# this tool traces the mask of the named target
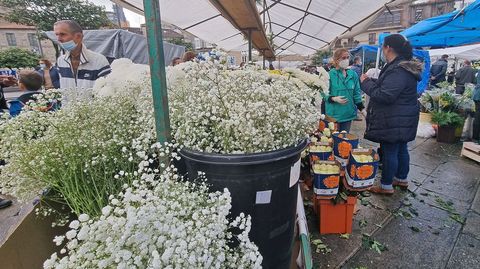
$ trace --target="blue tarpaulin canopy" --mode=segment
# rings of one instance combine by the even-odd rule
[[[464,45],[480,42],[480,0],[477,0],[461,10],[434,17],[424,20],[400,33],[410,40],[410,43],[415,47],[428,47],[439,48]]]
[[[418,83],[417,88],[417,92],[420,93],[424,92],[428,86],[430,75],[430,59],[429,52],[424,50],[420,50],[414,49],[413,51],[414,57],[423,62],[424,64],[424,69],[422,75],[422,80]],[[372,62],[376,61],[376,55],[379,47],[375,45],[361,45],[349,51],[353,55],[361,54],[364,55],[364,63]]]

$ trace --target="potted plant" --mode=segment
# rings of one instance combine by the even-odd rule
[[[438,128],[437,141],[447,143],[456,143],[455,131],[457,127],[461,126],[464,122],[464,118],[458,114],[454,112],[437,111],[432,113],[432,121],[437,124],[438,124]]]
[[[287,76],[271,74],[250,66],[240,70],[229,70],[223,65],[208,61],[197,63],[185,63],[171,68],[168,84],[171,121],[173,136],[183,148],[180,153],[185,163],[186,171],[190,179],[194,180],[200,171],[205,173],[210,189],[216,191],[228,188],[232,197],[232,214],[237,216],[241,212],[252,216],[251,239],[257,244],[264,259],[262,265],[266,268],[288,268],[294,231],[297,196],[297,183],[300,173],[300,155],[307,145],[307,136],[315,130],[321,115],[311,101],[317,92],[298,79]]]

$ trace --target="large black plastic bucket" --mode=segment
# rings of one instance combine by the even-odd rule
[[[231,213],[232,217],[237,216],[242,212],[252,217],[252,228],[249,235],[252,241],[256,243],[263,257],[263,268],[272,268],[278,269],[289,268],[293,243],[297,200],[297,183],[300,166],[300,154],[307,145],[307,141],[303,141],[296,146],[270,152],[250,154],[213,154],[183,149],[179,152],[185,162],[188,178],[194,181],[198,176],[198,171],[204,172],[212,191],[221,191],[225,188],[229,188],[232,198],[232,206]]]

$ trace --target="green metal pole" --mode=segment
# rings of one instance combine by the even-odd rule
[[[166,81],[165,64],[164,57],[161,20],[159,0],[143,0],[144,4],[144,11],[146,26],[149,55],[150,68],[152,88],[157,138],[157,141],[162,143],[171,140],[170,125],[169,114],[168,97]]]
[[[248,57],[249,65],[252,61],[252,30],[250,29],[248,29]]]

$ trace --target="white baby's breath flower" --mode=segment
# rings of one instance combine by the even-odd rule
[[[74,229],[78,229],[80,225],[79,221],[77,220],[75,220],[70,223],[69,228]]]
[[[86,214],[81,214],[80,216],[79,214],[78,220],[81,222],[87,222],[89,220],[89,216]]]

